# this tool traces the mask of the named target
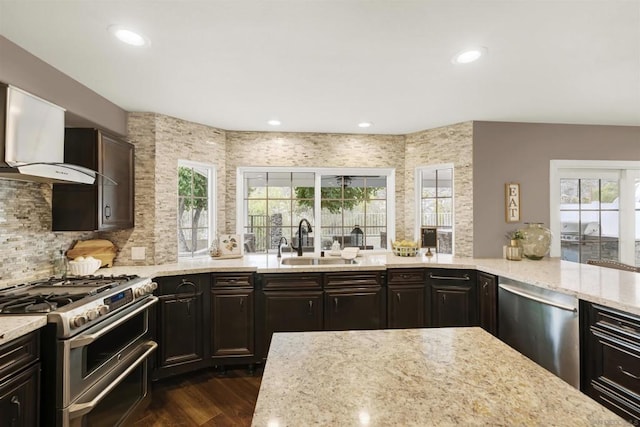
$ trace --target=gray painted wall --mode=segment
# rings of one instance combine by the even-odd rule
[[[110,131],[120,135],[127,135],[127,112],[114,104],[20,47],[4,37],[0,36],[0,81],[13,85],[49,101],[66,109],[65,121],[67,126],[94,127]]]
[[[523,227],[525,222],[542,222],[548,226],[550,221],[549,166],[550,160],[640,160],[640,126],[606,126],[495,122],[475,121],[473,125],[474,251],[474,257],[502,257],[502,246],[508,242],[504,236],[507,232]],[[521,186],[521,223],[506,223],[504,209],[504,185],[508,182],[518,182]]]

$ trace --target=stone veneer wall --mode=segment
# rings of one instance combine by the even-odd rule
[[[1,249],[0,258],[0,288],[15,284],[31,281],[52,275],[52,262],[54,253],[60,249],[66,250],[73,246],[74,241],[92,238],[96,235],[92,232],[51,232],[51,208],[52,188],[51,184],[46,184],[0,179],[0,245]]]
[[[118,265],[153,264],[160,264],[177,261],[177,170],[178,160],[187,160],[216,166],[217,196],[218,194],[216,218],[219,224],[225,224],[225,132],[215,128],[154,113],[132,113],[129,117],[129,140],[136,145],[136,196],[135,200],[136,224],[134,229],[102,234],[111,240],[121,249],[116,261]],[[144,261],[131,260],[131,247],[146,247],[146,257]]]
[[[413,196],[415,189],[415,167],[449,163],[454,163],[454,212],[455,230],[454,253],[458,256],[473,256],[473,122],[465,122],[406,135],[405,170],[405,177],[404,190],[405,196],[405,223],[404,232],[406,236],[413,236],[415,227],[415,201]]]
[[[238,167],[247,166],[333,167],[365,167],[396,168],[396,229],[401,230],[404,225],[405,192],[403,179],[405,168],[404,136],[306,133],[239,132],[227,131],[226,163],[227,167],[226,217],[225,228],[227,232],[236,232],[236,171]]]

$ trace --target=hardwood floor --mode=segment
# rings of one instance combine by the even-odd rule
[[[144,412],[131,424],[136,427],[171,427],[186,426],[190,427],[201,426],[207,427],[220,426],[250,426],[262,376],[259,369],[252,375],[245,369],[227,370],[226,375],[212,369],[188,374],[155,382],[152,386],[152,402]]]

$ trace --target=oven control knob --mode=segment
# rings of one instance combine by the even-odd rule
[[[135,297],[141,297],[145,295],[145,290],[143,286],[139,286],[141,287],[136,288],[134,293],[135,295]]]
[[[79,315],[74,317],[70,320],[70,324],[72,328],[77,328],[87,323],[87,317],[84,315]]]
[[[85,313],[86,318],[90,321],[95,320],[98,316],[99,318],[99,312],[97,308],[95,309],[91,309],[86,312]]]
[[[109,308],[108,306],[103,304],[103,305],[98,306],[96,310],[98,311],[99,316],[103,316],[107,314],[109,312]]]
[[[149,284],[144,285],[144,289],[146,294],[150,294],[152,293],[154,289],[151,283],[147,283]]]

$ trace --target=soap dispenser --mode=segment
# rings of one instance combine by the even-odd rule
[[[331,247],[331,252],[334,254],[339,254],[341,249],[339,241],[336,239],[335,239]]]

